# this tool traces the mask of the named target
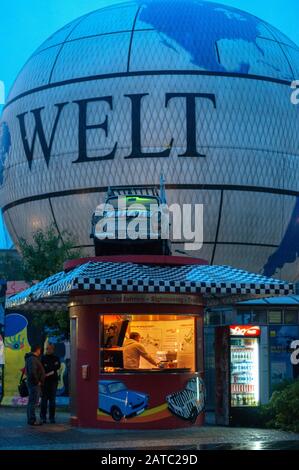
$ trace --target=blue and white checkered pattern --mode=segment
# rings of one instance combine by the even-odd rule
[[[144,265],[132,263],[100,262],[89,262],[75,268],[67,273],[61,272],[54,275],[24,291],[7,299],[6,308],[10,309],[38,302],[59,302],[59,297],[64,300],[67,293],[74,291],[133,292],[199,294],[206,297],[213,296],[242,295],[246,296],[269,295],[287,295],[293,293],[293,285],[289,283],[225,266],[191,265],[171,266]]]

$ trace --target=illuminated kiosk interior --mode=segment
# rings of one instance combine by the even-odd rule
[[[225,266],[210,266],[198,259],[169,256],[130,255],[73,260],[65,263],[65,270],[6,300],[6,309],[69,309],[71,333],[71,423],[76,426],[118,429],[167,429],[204,424],[203,318],[203,307],[219,300],[231,302],[232,296],[243,298],[291,293],[293,288],[290,284]]]

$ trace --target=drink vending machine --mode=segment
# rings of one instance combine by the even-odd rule
[[[231,325],[217,328],[215,335],[215,358],[216,380],[216,423],[221,425],[240,424],[246,422],[246,417],[251,408],[258,407],[260,400],[260,337],[261,331],[259,326],[245,325]]]

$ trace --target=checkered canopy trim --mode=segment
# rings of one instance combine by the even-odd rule
[[[206,296],[249,295],[287,295],[293,293],[293,285],[286,282],[226,266],[191,265],[173,266],[144,265],[133,263],[99,262],[89,262],[75,268],[68,272],[60,272],[29,288],[22,292],[10,297],[6,301],[6,308],[11,309],[29,303],[49,300],[76,290],[87,291],[166,293],[200,294]]]

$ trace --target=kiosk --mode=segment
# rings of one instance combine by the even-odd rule
[[[221,302],[232,302],[232,297],[242,299],[258,296],[285,295],[294,291],[291,284],[225,266],[209,266],[202,260],[183,257],[154,255],[129,255],[73,260],[65,263],[65,270],[7,299],[6,309],[32,310],[69,308],[71,330],[71,423],[76,426],[116,429],[166,429],[204,424],[204,410],[205,400],[203,358],[203,306]]]
[[[103,428],[123,428],[134,429],[183,427],[196,424],[202,425],[204,420],[203,343],[203,303],[201,295],[182,293],[167,293],[160,289],[155,292],[149,292],[140,284],[138,290],[138,279],[132,276],[131,282],[137,282],[136,291],[126,292],[120,284],[116,293],[107,293],[107,286],[102,286],[103,290],[89,290],[80,295],[74,292],[71,293],[69,309],[71,323],[72,365],[72,389],[77,391],[72,396],[72,424],[83,426],[93,426]],[[161,256],[148,256],[132,257],[110,257],[117,260],[119,270],[120,264],[134,261],[135,266],[139,264],[144,271],[149,265],[161,269]],[[186,265],[186,258],[163,257],[163,269]],[[73,268],[83,260],[66,263],[66,269]],[[139,335],[138,341],[129,338],[135,333]],[[156,364],[149,362],[144,356],[145,352]],[[196,264],[205,263],[197,259]],[[190,261],[190,266],[196,261]]]

